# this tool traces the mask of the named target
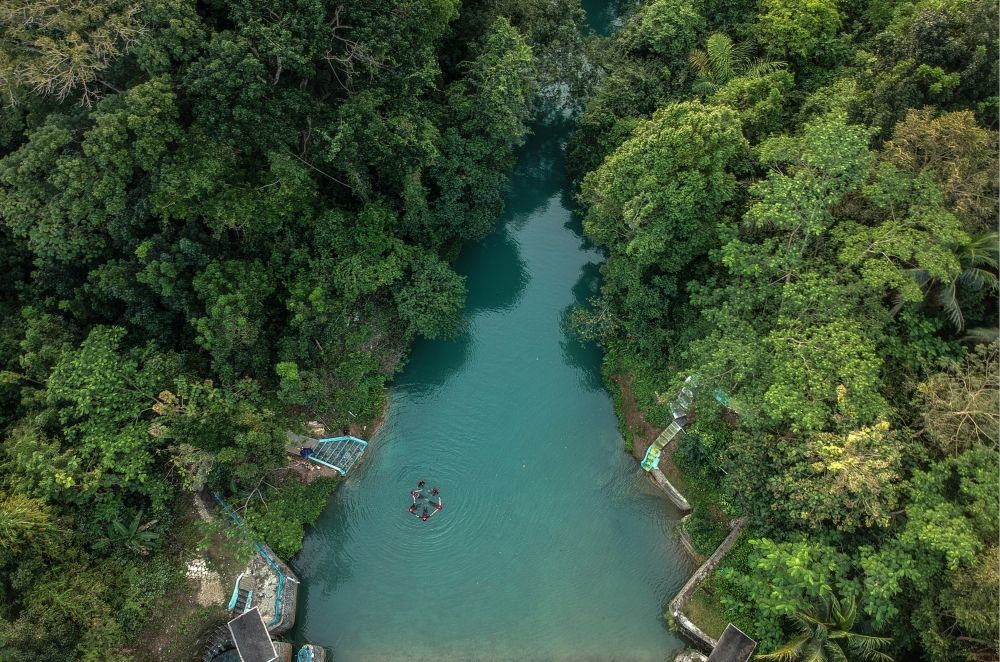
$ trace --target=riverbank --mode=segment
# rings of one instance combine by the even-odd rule
[[[465,333],[453,341],[418,341],[405,368],[393,381],[391,410],[362,469],[352,475],[310,532],[293,566],[304,584],[294,638],[328,645],[340,660],[407,659],[604,659],[657,660],[684,647],[680,639],[654,618],[689,576],[693,565],[672,533],[676,518],[623,453],[610,392],[602,386],[598,347],[577,342],[564,325],[566,311],[585,302],[602,256],[583,240],[563,162],[563,147],[572,125],[561,117],[544,117],[535,124],[512,175],[505,215],[492,235],[464,248],[455,269],[466,278]],[[443,488],[444,511],[425,524],[406,514],[409,489],[421,477]],[[426,604],[434,604],[433,619],[405,617],[407,613],[426,613]]]
[[[691,504],[691,511],[678,524],[676,532],[685,549],[700,566],[673,600],[664,616],[673,626],[682,629],[690,639],[704,649],[712,640],[720,637],[728,622],[722,606],[710,586],[711,576],[724,560],[726,553],[736,544],[745,523],[742,519],[730,520],[711,499],[709,491],[696,488],[686,480],[683,472],[673,458],[674,446],[660,456],[659,470],[669,483],[660,486],[677,506],[677,499],[671,492],[680,493],[682,502]],[[649,447],[665,429],[652,425],[638,407],[637,400],[631,387],[632,381],[630,375],[618,373],[610,376],[608,387],[619,389],[614,395],[615,407],[627,450],[637,461],[641,461]],[[691,528],[697,528],[697,535],[691,536]]]

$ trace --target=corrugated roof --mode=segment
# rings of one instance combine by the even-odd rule
[[[257,607],[253,608],[228,622],[228,627],[242,662],[274,662],[277,658],[277,653],[259,611]]]
[[[755,651],[757,643],[730,622],[709,657],[709,662],[747,662]]]

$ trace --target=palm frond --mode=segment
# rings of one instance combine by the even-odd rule
[[[781,61],[773,61],[761,59],[750,61],[742,75],[752,78],[760,78],[767,75],[786,68],[786,63]]]
[[[692,85],[692,91],[700,95],[708,96],[714,93],[718,89],[718,85],[708,80],[701,80]]]
[[[979,343],[992,343],[1000,340],[1000,328],[996,327],[975,327],[977,328],[968,329],[962,339],[964,342]]]
[[[829,641],[825,645],[825,649],[828,655],[828,659],[834,662],[849,662],[849,659],[840,645],[837,642]]]
[[[822,614],[817,613],[811,609],[801,609],[795,613],[795,619],[800,619],[811,626],[819,626],[826,628],[828,619],[827,614],[829,610],[829,606],[824,600]]]
[[[995,232],[989,232],[972,237],[969,243],[965,246],[961,257],[965,259],[966,263],[971,266],[982,266],[997,269],[1000,261],[1000,235]]]
[[[952,325],[958,330],[963,330],[965,323],[964,316],[958,301],[956,293],[956,284],[953,280],[951,283],[944,284],[936,290],[935,299],[947,316]]]
[[[712,77],[718,83],[723,83],[732,78],[740,63],[739,61],[740,54],[729,37],[723,33],[714,33],[706,40],[706,50]]]
[[[962,272],[957,278],[957,282],[974,290],[978,290],[986,288],[993,292],[997,292],[1000,287],[1000,280],[997,275],[987,270],[980,267],[970,267]]]
[[[883,652],[879,651],[872,651],[872,652],[863,654],[863,659],[867,660],[871,660],[875,662],[895,662],[893,657]]]
[[[688,60],[692,70],[696,73],[699,78],[707,80],[711,78],[712,74],[708,56],[704,51],[697,49],[691,51]]]
[[[766,659],[792,662],[800,657],[802,650],[810,640],[810,633],[806,633],[795,638],[771,652],[766,654],[758,654],[756,659]]]
[[[843,603],[839,603],[838,608],[839,624],[842,629],[849,630],[853,628],[857,615],[857,601],[852,597],[847,602],[847,610],[843,609],[844,605]]]
[[[818,642],[814,642],[805,653],[802,659],[806,662],[826,662],[826,655],[824,651],[824,645]]]
[[[879,636],[863,634],[852,632],[847,637],[849,647],[863,654],[868,654],[879,651],[887,646],[891,643],[891,638]]]
[[[749,41],[744,41],[733,45],[733,62],[735,71],[745,71],[749,65],[753,48]]]

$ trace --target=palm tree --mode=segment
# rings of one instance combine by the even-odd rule
[[[689,56],[689,62],[699,78],[693,87],[696,93],[709,95],[730,80],[739,76],[760,77],[786,67],[785,63],[765,60],[751,60],[748,42],[736,45],[725,33],[714,33],[707,39],[706,50],[693,50]]]
[[[843,604],[833,595],[822,602],[818,610],[810,608],[798,610],[792,617],[800,634],[771,653],[758,655],[758,659],[779,660],[785,662],[804,660],[810,662],[846,662],[851,659],[872,660],[892,662],[892,657],[881,650],[891,642],[890,638],[862,634],[853,630],[858,612],[854,598]]]
[[[959,287],[969,291],[977,291],[988,289],[995,294],[1000,288],[997,272],[1000,249],[997,244],[1000,237],[995,231],[971,237],[970,242],[961,248],[957,254],[961,269],[957,276],[949,281],[944,281],[931,277],[925,269],[915,269],[910,272],[920,285],[925,288],[927,302],[936,305],[945,312],[949,320],[959,332],[965,328],[965,319],[957,296]],[[972,329],[969,335],[974,337],[983,333],[985,329]]]
[[[156,525],[159,520],[152,520],[140,525],[143,513],[136,514],[132,521],[127,525],[116,518],[109,523],[107,535],[98,541],[94,546],[99,549],[103,549],[113,545],[119,545],[129,550],[145,556],[150,553],[150,546],[160,538],[160,534],[150,529]]]

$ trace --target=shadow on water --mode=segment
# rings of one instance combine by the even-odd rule
[[[595,262],[589,262],[583,265],[579,278],[572,289],[575,303],[565,308],[561,314],[561,323],[566,331],[560,343],[563,357],[568,364],[576,367],[582,385],[593,392],[604,388],[599,368],[602,358],[602,353],[596,343],[583,341],[570,329],[569,316],[574,308],[586,306],[589,299],[598,294],[600,282],[600,264]]]
[[[519,252],[519,247],[505,225],[480,242],[466,245],[456,265],[457,271],[466,276],[467,298],[465,315],[467,320],[480,311],[502,311],[513,307],[523,293],[529,281],[527,267]]]
[[[583,226],[583,210],[579,202],[576,197],[576,186],[566,187],[561,197],[563,206],[571,211],[570,216],[562,226],[573,233],[580,241],[580,249],[583,251],[600,250],[598,246],[591,241],[585,234]]]
[[[572,129],[572,120],[559,113],[547,113],[536,118],[529,128],[529,133],[520,152],[521,156],[510,177],[509,191],[517,193],[507,195],[507,215],[523,217],[537,210],[553,196],[563,191],[566,185],[564,145]]]
[[[339,494],[328,501],[326,508],[320,518],[311,529],[299,554],[289,564],[299,577],[309,579],[299,585],[299,602],[304,603],[310,601],[306,593],[313,593],[313,601],[316,596],[333,596],[338,585],[352,576],[352,565],[345,555],[344,545],[345,539],[344,533],[349,514],[348,502]],[[333,564],[339,571],[327,572],[318,564]],[[322,549],[321,554],[315,551]]]
[[[506,311],[516,304],[528,284],[530,277],[513,235],[530,218],[547,204],[550,199],[566,189],[563,145],[572,125],[570,120],[559,115],[552,115],[534,120],[520,153],[521,157],[511,175],[505,199],[505,221],[489,236],[481,242],[465,245],[455,268],[467,278],[467,289],[470,294],[466,306],[467,318],[481,311]]]
[[[459,372],[465,364],[470,352],[472,340],[467,328],[459,338],[452,340],[422,340],[415,343],[407,363],[407,367],[394,379],[394,388],[403,390],[415,396],[425,395],[433,392],[448,381],[450,377]]]

